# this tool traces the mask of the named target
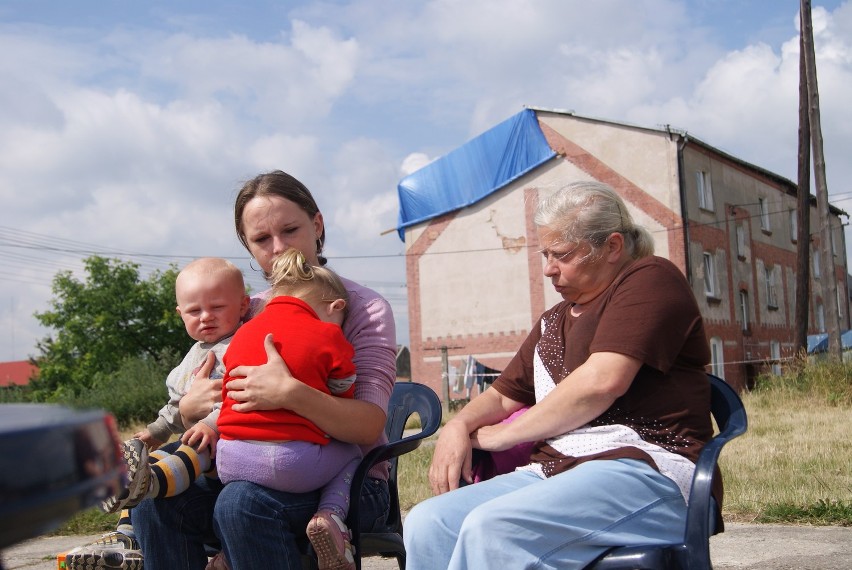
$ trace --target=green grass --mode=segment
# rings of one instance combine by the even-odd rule
[[[399,458],[398,469],[398,475],[400,506],[403,511],[408,511],[416,504],[432,496],[431,490],[428,478],[428,471],[431,460],[435,437],[428,439],[416,450]]]
[[[104,533],[115,530],[119,515],[103,513],[99,508],[94,507],[87,510],[80,512],[51,534],[56,535],[83,535]]]
[[[812,504],[803,506],[784,504],[768,505],[759,518],[759,522],[774,523],[793,523],[820,525],[850,526],[852,519],[852,505],[848,502],[821,499]]]

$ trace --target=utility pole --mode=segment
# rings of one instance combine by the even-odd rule
[[[448,351],[451,349],[456,350],[464,348],[463,346],[452,346],[442,345],[439,349],[431,348],[427,348],[424,350],[440,350],[441,356],[441,389],[442,411],[445,418],[449,414],[451,401],[450,400],[449,375],[449,356]]]
[[[795,344],[796,354],[802,355],[806,354],[809,317],[810,287],[810,163],[811,159],[810,146],[810,130],[807,79],[805,60],[804,33],[800,37],[800,60],[798,158],[797,226],[797,257],[795,313]]]
[[[820,222],[820,252],[823,270],[822,281],[823,301],[829,344],[829,355],[838,361],[842,358],[838,306],[836,274],[832,243],[832,233],[826,180],[820,117],[820,112],[810,0],[800,0],[802,46],[804,47],[809,109],[810,135],[812,147],[818,211]]]
[[[441,348],[442,376],[441,382],[442,388],[442,409],[443,417],[447,418],[450,410],[449,381],[448,347],[444,344]]]

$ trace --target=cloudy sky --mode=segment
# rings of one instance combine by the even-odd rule
[[[0,361],[24,359],[35,353],[35,341],[47,334],[31,315],[48,309],[53,275],[62,270],[78,271],[85,256],[97,254],[138,262],[145,272],[208,254],[237,260],[256,290],[264,287],[232,232],[232,200],[242,182],[260,172],[280,167],[304,181],[316,196],[327,222],[327,253],[334,269],[385,294],[395,309],[401,343],[408,342],[403,246],[392,229],[397,215],[396,185],[403,176],[528,106],[573,110],[578,114],[651,127],[670,124],[736,156],[795,180],[798,80],[798,2],[794,0],[371,0],[332,1],[134,0],[0,0],[0,337]],[[834,205],[852,212],[852,104],[852,0],[812,0],[828,184]]]

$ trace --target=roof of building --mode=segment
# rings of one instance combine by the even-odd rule
[[[28,384],[31,378],[38,372],[38,368],[28,360],[20,361],[4,362],[0,363],[0,386],[23,385]]]
[[[529,107],[404,178],[398,183],[399,211],[397,230],[403,241],[405,228],[474,204],[557,155],[546,141],[539,125],[536,112],[569,115],[578,119],[676,136],[688,143],[698,145],[724,158],[773,181],[795,195],[797,184],[782,176],[738,158],[691,135],[687,131],[666,125],[658,128],[641,127],[627,123],[578,115],[571,111]],[[848,216],[847,212],[830,205],[832,214]]]
[[[404,178],[398,186],[400,208],[397,228],[400,238],[404,240],[404,228],[474,204],[557,155],[545,140],[534,111],[526,109]]]

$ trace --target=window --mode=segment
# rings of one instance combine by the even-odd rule
[[[724,365],[723,344],[721,339],[717,337],[713,337],[710,341],[711,355],[711,373],[720,378],[724,379]]]
[[[816,309],[816,322],[818,332],[826,332],[825,319],[824,307],[822,303],[818,303]]]
[[[813,278],[821,278],[820,261],[820,252],[812,250],[811,251],[811,257],[813,261]]]
[[[790,220],[791,242],[796,243],[798,239],[798,212],[794,209],[790,211]]]
[[[736,246],[738,258],[742,260],[746,259],[745,229],[743,224],[737,224],[735,229],[736,233]]]
[[[777,308],[778,306],[777,294],[775,280],[775,273],[774,268],[769,267],[765,267],[765,280],[766,284],[767,306],[771,308]]]
[[[750,326],[749,315],[749,299],[748,292],[742,289],[739,294],[741,320],[742,326],[742,331],[748,331]]]
[[[781,375],[782,371],[780,362],[781,356],[780,342],[776,340],[770,340],[770,356],[772,373],[777,376]]]
[[[839,319],[843,318],[843,311],[845,303],[844,302],[844,293],[841,287],[838,287],[836,291],[837,300],[838,314]]]
[[[714,210],[714,206],[711,181],[709,172],[703,171],[696,171],[696,178],[699,207],[705,210]]]
[[[717,297],[715,256],[709,252],[704,252],[703,256],[704,264],[704,284],[705,292],[708,297]]]
[[[767,232],[771,231],[769,216],[768,203],[767,198],[759,198],[759,211],[760,217],[761,229]]]

